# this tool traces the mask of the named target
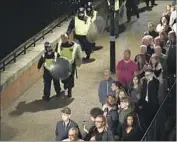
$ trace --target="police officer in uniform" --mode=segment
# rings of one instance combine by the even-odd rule
[[[56,50],[60,55],[60,56],[68,59],[72,65],[72,71],[71,75],[66,79],[61,81],[64,83],[64,87],[65,91],[68,95],[69,98],[72,97],[72,89],[74,86],[74,77],[75,73],[77,70],[76,71],[76,66],[78,66],[79,67],[82,63],[82,50],[79,44],[74,41],[73,40],[73,34],[72,32],[69,36],[69,38],[67,34],[65,34],[61,35],[61,38],[62,42],[60,46],[56,48]]]
[[[85,15],[91,22],[91,23],[95,21],[97,17],[97,13],[99,13],[97,11],[93,9],[93,3],[90,1],[88,1],[85,7],[86,7],[85,14]],[[92,42],[92,46],[93,50],[97,50],[102,48],[102,46],[94,46],[96,45],[95,41],[93,44]]]
[[[54,86],[55,91],[57,96],[59,96],[61,92],[60,84],[59,81],[53,79],[51,75],[50,74],[50,73],[47,68],[49,67],[58,55],[53,51],[51,47],[51,43],[49,42],[45,42],[44,46],[45,48],[45,52],[41,57],[38,63],[38,67],[37,65],[38,70],[40,70],[43,64],[44,68],[43,78],[44,80],[44,89],[43,96],[43,100],[49,100],[50,98],[51,85],[51,81],[53,80]]]
[[[83,59],[85,60],[89,60],[90,58],[90,57],[92,50],[92,44],[87,40],[86,36],[89,30],[91,23],[85,15],[85,8],[81,7],[80,7],[78,11],[77,17],[76,15],[71,21],[68,27],[68,29],[66,33],[68,36],[74,29],[75,33],[74,38],[76,38],[79,42],[81,44],[82,50],[84,50],[86,54],[86,58]]]

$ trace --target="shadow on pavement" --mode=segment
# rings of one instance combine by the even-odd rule
[[[51,97],[50,101],[38,100],[32,101],[34,102],[27,103],[24,101],[20,102],[16,108],[16,110],[13,110],[13,111],[8,114],[13,117],[22,115],[25,112],[34,112],[50,110],[55,109],[62,108],[67,106],[73,102],[74,98],[72,98],[62,97],[58,98],[54,96],[52,97]]]
[[[90,60],[82,60],[82,64],[85,64],[94,62],[96,60],[93,58],[88,59]]]
[[[0,140],[1,141],[9,141],[13,139],[17,134],[18,133],[17,129],[13,128],[6,124],[1,121],[0,125],[1,125]]]

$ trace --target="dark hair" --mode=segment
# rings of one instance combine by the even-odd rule
[[[116,105],[117,105],[117,100],[116,96],[108,94],[110,95],[107,96],[107,100],[106,101],[108,105],[112,107]],[[111,97],[111,101],[109,103],[108,98]]]
[[[90,115],[94,118],[95,118],[99,115],[103,115],[103,113],[104,113],[102,109],[98,107],[94,107],[96,108],[92,108],[90,111]]]
[[[140,77],[138,75],[134,75],[132,78],[132,79],[129,86],[128,94],[130,97],[130,93],[132,89],[134,86],[133,80],[135,76],[136,78],[137,76],[138,82],[138,90],[142,89],[141,88],[140,81]]]
[[[161,21],[163,17],[165,17],[167,21],[167,23],[165,24],[169,25],[170,17],[167,15],[165,15],[160,18],[160,23],[162,26],[162,21]]]
[[[121,88],[122,86],[122,84],[118,81],[113,81],[112,83],[116,85],[116,87]]]
[[[124,124],[123,124],[125,128],[128,126],[127,123],[127,118],[129,117],[133,117],[133,126],[137,125],[137,121],[135,112],[132,112],[130,113],[126,116],[124,120]]]

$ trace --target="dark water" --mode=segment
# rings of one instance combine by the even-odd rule
[[[4,58],[7,55],[11,52],[21,44],[34,35],[44,28],[54,20],[58,17],[73,10],[78,6],[79,0],[1,0],[0,8],[2,16],[2,30],[0,33],[3,38],[1,45],[2,52],[0,52],[0,59]],[[80,4],[81,3],[84,3],[88,0],[81,0]]]

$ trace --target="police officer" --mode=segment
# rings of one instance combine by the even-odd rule
[[[64,87],[65,91],[68,95],[68,97],[72,97],[72,89],[74,86],[74,79],[75,71],[77,74],[76,66],[78,66],[79,67],[82,63],[82,51],[80,45],[74,41],[73,40],[73,34],[72,32],[69,36],[69,38],[67,34],[65,34],[61,35],[61,38],[62,42],[60,46],[61,47],[57,47],[56,50],[60,55],[62,57],[64,57],[68,59],[72,65],[72,72],[70,76],[66,79],[62,81],[64,83]]]
[[[93,9],[93,3],[90,1],[88,1],[85,7],[86,7],[85,14],[85,15],[88,19],[88,20],[92,21],[90,22],[92,23],[96,20],[97,16],[98,11],[97,13],[97,11]],[[102,46],[95,46],[96,44],[94,41],[92,44],[92,48],[93,50],[97,50],[102,48]]]
[[[55,91],[57,96],[59,96],[61,90],[59,81],[53,79],[48,70],[49,69],[47,69],[54,60],[58,55],[53,51],[51,47],[51,43],[49,42],[45,42],[44,46],[45,48],[45,52],[41,57],[38,63],[38,67],[37,65],[38,70],[40,70],[43,64],[44,68],[43,78],[44,80],[44,89],[43,96],[43,100],[49,100],[50,98],[51,85],[51,81],[53,80],[54,86]]]
[[[87,40],[86,36],[89,30],[91,23],[85,15],[85,9],[84,7],[80,7],[78,11],[78,13],[71,21],[68,27],[68,29],[66,33],[68,36],[73,30],[73,29],[75,30],[75,34],[74,37],[80,42],[82,49],[83,50],[84,50],[86,54],[86,58],[83,59],[85,60],[89,60],[90,58],[90,57],[92,50],[92,44]]]

